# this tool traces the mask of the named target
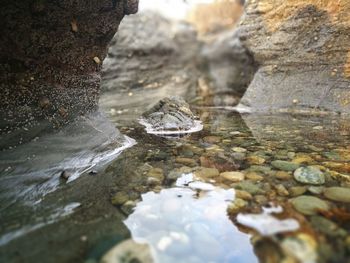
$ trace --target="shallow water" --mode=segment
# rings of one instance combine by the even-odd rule
[[[11,149],[2,152],[1,193],[1,205],[0,258],[2,262],[98,262],[110,249],[130,261],[138,255],[138,244],[148,244],[147,249],[155,262],[280,262],[284,260],[307,262],[348,262],[350,250],[348,191],[342,194],[343,201],[332,201],[327,188],[337,186],[349,190],[350,132],[348,119],[336,116],[266,115],[239,114],[231,109],[223,109],[194,107],[204,126],[202,131],[179,137],[165,138],[146,133],[144,127],[138,123],[139,113],[157,101],[156,97],[138,106],[132,101],[134,97],[124,94],[132,106],[126,116],[122,113],[125,108],[109,103],[100,107],[108,114],[110,122],[105,119],[83,129],[85,136],[81,137],[77,127],[73,128],[76,136],[66,141],[60,140],[61,136],[67,140],[67,136],[58,134],[50,136],[23,146],[22,150]],[[318,166],[326,181],[316,186],[298,182],[293,175],[295,168],[272,167],[272,162],[277,160],[291,162],[301,167]],[[103,147],[104,143],[122,135],[112,129],[116,126],[125,134],[136,141],[135,146],[130,139],[124,141],[132,148],[115,152],[116,147]],[[316,197],[327,204],[322,211],[322,206],[305,208],[305,203],[293,203],[292,199],[299,196]],[[264,209],[278,205],[282,210],[269,214],[274,225],[266,225],[266,216],[259,222]],[[61,170],[70,170],[75,180],[64,182],[58,178]],[[40,149],[32,161],[20,161],[33,149]],[[253,215],[256,224],[246,223],[248,215]],[[142,90],[134,90],[138,100],[142,95]],[[222,174],[229,171],[241,172],[232,175]],[[291,228],[284,220],[294,220]],[[97,156],[106,162],[95,162]],[[125,245],[131,238],[134,245]],[[216,168],[209,171],[202,167]],[[246,215],[246,221],[238,219]],[[285,222],[279,227],[276,222]],[[89,173],[96,168],[96,173]]]

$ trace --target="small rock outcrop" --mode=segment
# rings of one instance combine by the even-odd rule
[[[149,110],[144,113],[141,118],[140,123],[146,127],[147,132],[155,134],[171,134],[188,133],[200,130],[202,126],[190,109],[189,104],[184,101],[181,97],[172,97],[168,98],[165,98],[161,100]]]
[[[0,14],[2,18],[0,46],[0,55],[1,59],[0,70],[0,98],[1,102],[0,111],[1,122],[0,127],[2,131],[8,132],[23,126],[28,127],[33,126],[37,120],[44,119],[49,120],[53,126],[60,126],[77,116],[96,109],[99,93],[101,64],[107,53],[107,46],[117,30],[120,22],[125,15],[137,12],[138,6],[138,0],[86,0],[69,1],[29,0],[20,1],[4,0],[2,4]]]
[[[292,0],[288,1],[282,0],[273,1],[269,0],[251,0],[246,2],[246,13],[241,23],[240,32],[240,37],[244,45],[251,51],[256,62],[260,66],[241,102],[241,105],[252,107],[253,111],[307,110],[314,109],[345,113],[350,113],[350,2],[346,0],[327,1],[311,0]]]

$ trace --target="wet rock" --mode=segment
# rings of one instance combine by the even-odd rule
[[[251,182],[247,181],[243,181],[233,186],[236,188],[240,190],[244,190],[244,191],[248,192],[253,195],[258,194],[264,193],[264,191],[257,185]]]
[[[62,171],[60,175],[60,178],[67,181],[69,178],[70,176],[71,178],[71,173],[70,173],[67,171]]]
[[[134,242],[133,240],[129,239],[118,244],[109,250],[101,259],[100,263],[118,263],[122,262],[129,263],[133,262],[142,263],[152,263],[154,262],[150,247],[146,244],[142,244]]]
[[[161,100],[149,110],[143,113],[140,123],[146,126],[147,132],[151,133],[162,134],[168,132],[189,132],[197,127],[199,123],[195,120],[198,118],[194,115],[190,109],[189,104],[185,102],[182,98],[173,96],[175,97],[165,98]]]
[[[325,177],[323,173],[317,168],[312,166],[309,166],[305,167],[301,167],[296,170],[295,169],[294,176],[295,180],[301,183],[308,184],[320,185],[325,183]]]
[[[259,156],[253,155],[247,157],[247,162],[252,165],[260,165],[265,163],[265,159]]]
[[[147,174],[148,177],[153,177],[161,181],[165,180],[164,179],[164,177],[163,170],[160,168],[153,168],[149,170]]]
[[[261,181],[265,178],[264,177],[255,172],[248,172],[245,176],[246,179],[253,181]]]
[[[271,168],[267,166],[255,165],[253,165],[249,167],[248,171],[260,173],[266,174],[266,175],[270,173],[271,172]]]
[[[219,176],[219,170],[215,168],[212,168],[200,167],[193,173],[197,176],[201,178],[211,178]]]
[[[239,182],[243,180],[244,180],[245,176],[243,173],[239,172],[232,171],[230,172],[226,172],[220,173],[220,177],[225,180],[232,182]]]
[[[235,193],[235,197],[238,198],[248,201],[252,200],[253,197],[252,196],[249,192],[241,190],[237,190],[236,188]]]
[[[324,187],[320,186],[322,187],[315,186],[311,186],[307,188],[309,192],[314,193],[312,194],[316,194],[318,195],[322,193],[324,189]]]
[[[287,189],[286,189],[284,185],[280,184],[279,184],[275,186],[276,190],[278,194],[278,195],[283,196],[289,196],[289,193]]]
[[[275,173],[275,177],[278,179],[282,180],[286,180],[286,181],[291,179],[292,177],[292,175],[285,171],[278,171]]]
[[[192,169],[189,167],[188,167],[182,166],[184,167],[176,168],[174,169],[167,174],[166,177],[167,180],[174,181],[180,177],[184,174],[187,174],[192,172]]]
[[[227,210],[228,214],[233,215],[237,214],[239,211],[247,205],[247,202],[245,200],[238,198],[236,198],[233,202],[228,205]]]
[[[124,203],[121,207],[121,209],[124,213],[128,215],[131,214],[136,206],[136,202],[131,200],[128,200],[128,201]]]
[[[237,170],[239,167],[239,165],[231,158],[224,155],[218,154],[215,153],[215,156],[201,156],[200,159],[201,166],[209,168],[215,168],[219,170],[220,172],[231,171]]]
[[[292,196],[297,196],[301,195],[305,193],[307,189],[306,186],[294,186],[290,188],[289,191]]]
[[[215,144],[221,142],[221,137],[217,136],[207,136],[203,138],[203,141],[210,144]]]
[[[340,187],[328,187],[330,188],[325,188],[323,193],[325,197],[331,200],[336,201],[350,203],[350,188]]]
[[[119,206],[124,204],[125,203],[129,200],[129,197],[127,193],[123,192],[119,192],[117,193],[113,196],[111,201],[113,205],[115,205]]]
[[[243,153],[247,152],[247,149],[239,147],[234,147],[233,146],[232,151],[239,153]]]
[[[331,237],[345,237],[347,234],[346,230],[345,230],[341,228],[335,223],[321,216],[312,216],[311,219],[311,223],[314,228],[318,231],[327,235]]]
[[[196,161],[194,159],[181,157],[177,157],[175,160],[176,163],[178,163],[191,167],[197,166],[198,165]]]
[[[314,215],[318,213],[320,211],[326,211],[330,209],[329,204],[325,201],[316,197],[304,195],[291,199],[291,202],[295,209],[301,213],[305,215]]]
[[[292,237],[288,237],[283,240],[281,244],[282,247],[285,252],[290,255],[294,257],[293,258],[299,262],[317,262],[318,257],[317,252],[317,243],[315,239],[311,236],[307,234],[301,233],[297,235]]]
[[[291,162],[280,160],[274,160],[276,161],[272,161],[271,164],[274,168],[285,171],[292,171],[296,170],[299,166],[298,164]]]

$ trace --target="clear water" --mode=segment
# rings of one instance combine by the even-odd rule
[[[1,198],[0,262],[98,262],[111,249],[124,259],[116,262],[137,262],[138,245],[122,246],[128,240],[133,240],[133,244],[146,244],[154,262],[259,262],[280,262],[284,259],[306,262],[346,262],[349,258],[349,205],[345,202],[336,202],[329,199],[322,193],[322,187],[340,186],[348,189],[350,147],[349,146],[350,132],[348,119],[337,116],[265,115],[239,114],[231,109],[206,108],[194,107],[204,126],[202,131],[179,137],[165,138],[147,133],[137,120],[143,110],[156,102],[157,97],[147,99],[147,103],[136,104],[133,100],[142,97],[142,90],[135,90],[135,97],[124,94],[115,95],[115,101],[130,101],[130,109],[102,97],[101,111],[107,112],[108,120],[101,117],[91,118],[88,124],[72,126],[61,133],[44,137],[15,149],[8,149],[1,153],[2,170],[0,180]],[[297,158],[304,158],[303,166],[318,164],[326,176],[326,182],[319,188],[297,182],[289,171],[284,174],[285,178],[275,176],[279,170],[270,164],[275,160],[296,161]],[[267,236],[261,233],[270,233],[255,227],[238,223],[237,214],[261,214],[264,207],[279,205],[282,210],[270,215],[276,220],[296,220],[300,226],[295,230],[283,229]],[[304,195],[313,196],[326,201],[331,208],[327,211],[316,211],[314,215],[306,215],[296,210],[291,203],[294,187],[305,187]],[[217,175],[208,176],[195,172],[202,166],[216,167],[220,172],[238,170],[246,175],[242,182],[234,182]],[[237,190],[251,190],[250,196],[239,209],[233,208],[236,200],[242,201],[242,197],[237,197]],[[59,178],[61,170],[68,170],[74,176],[66,182]],[[334,224],[330,226],[317,224],[320,216]],[[282,184],[289,194],[284,194],[276,188]],[[127,138],[119,134],[113,127],[118,128]],[[256,221],[257,225],[264,228],[263,223]]]

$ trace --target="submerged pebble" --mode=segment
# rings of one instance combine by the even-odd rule
[[[309,166],[305,167],[301,167],[297,169],[294,173],[294,176],[295,180],[301,183],[308,184],[320,185],[325,183],[325,177],[323,173],[317,168],[312,166]]]
[[[232,182],[238,182],[243,181],[245,177],[243,173],[242,172],[238,172],[232,171],[230,172],[226,172],[220,173],[220,177],[224,179],[225,180]]]
[[[295,163],[281,160],[274,160],[276,161],[272,161],[271,164],[274,168],[285,171],[293,171],[297,169],[300,165]]]
[[[330,188],[325,188],[323,193],[325,197],[331,200],[336,201],[350,203],[350,188],[340,187],[328,187]]]
[[[303,195],[298,197],[291,199],[291,202],[295,209],[301,213],[305,215],[314,215],[318,213],[320,211],[326,211],[330,209],[329,204],[325,201],[319,198],[312,196]]]

